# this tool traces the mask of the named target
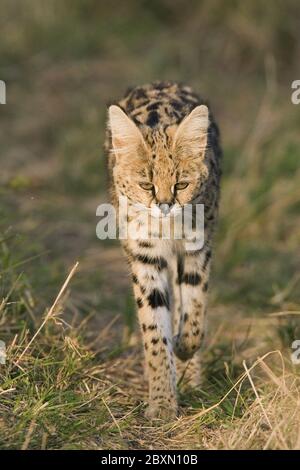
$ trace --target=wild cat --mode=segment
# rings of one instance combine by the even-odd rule
[[[180,371],[189,364],[194,385],[200,381],[200,361],[199,352],[204,340],[208,284],[212,252],[212,239],[218,212],[221,153],[218,128],[206,104],[194,93],[190,87],[171,82],[157,82],[131,89],[120,102],[109,107],[106,147],[109,152],[109,165],[111,177],[111,191],[115,207],[120,210],[120,198],[127,198],[127,210],[123,212],[121,220],[127,221],[128,235],[121,241],[132,272],[133,287],[143,339],[146,367],[149,384],[149,405],[145,414],[150,418],[171,418],[177,415],[177,403],[176,390],[177,380],[176,369]],[[174,238],[174,232],[168,237],[162,237],[163,223],[175,221],[187,205],[194,207],[204,204],[204,237],[200,246],[197,242],[197,236],[191,241],[196,243],[191,248],[184,236],[180,239]],[[158,229],[144,223],[150,218],[161,221]],[[142,229],[146,225],[147,237]]]

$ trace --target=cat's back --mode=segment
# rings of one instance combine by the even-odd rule
[[[184,117],[190,113],[193,108],[205,102],[188,86],[173,82],[160,81],[144,85],[129,89],[122,100],[118,104],[135,123],[139,126],[147,126],[151,128],[158,126],[168,126],[180,123]]]

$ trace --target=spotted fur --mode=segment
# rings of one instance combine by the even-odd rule
[[[127,196],[130,208],[129,215],[123,214],[132,229],[137,230],[143,225],[143,220],[135,206],[137,202],[147,208],[158,207],[162,210],[174,210],[187,204],[205,204],[205,237],[203,247],[191,251],[186,249],[185,240],[129,238],[122,242],[132,273],[133,287],[143,339],[149,387],[149,405],[147,413],[149,417],[175,416],[177,412],[176,385],[176,361],[179,371],[189,363],[194,375],[194,383],[198,383],[200,374],[199,351],[204,339],[208,283],[212,251],[212,239],[218,210],[221,154],[218,129],[207,106],[189,87],[169,82],[159,82],[130,89],[121,101],[109,108],[108,130],[106,144],[109,155],[109,165],[111,176],[111,188],[114,204],[118,208],[118,196]]]

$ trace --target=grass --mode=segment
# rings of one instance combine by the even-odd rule
[[[253,338],[249,338],[249,331],[237,344],[228,338],[221,340],[223,331],[208,344],[204,359],[205,366],[203,387],[199,390],[180,390],[181,417],[173,423],[151,425],[145,421],[142,414],[145,385],[140,381],[141,367],[140,346],[127,346],[113,354],[104,346],[114,335],[112,322],[103,329],[97,339],[88,340],[86,333],[90,325],[84,321],[71,325],[65,319],[70,308],[70,285],[77,266],[73,267],[51,307],[39,319],[35,314],[36,301],[28,286],[25,276],[15,274],[13,257],[9,263],[2,266],[7,274],[7,285],[11,286],[1,305],[0,329],[1,336],[7,345],[7,364],[1,367],[1,411],[0,432],[2,448],[82,449],[86,448],[101,449],[159,448],[163,449],[262,448],[299,448],[299,375],[291,369],[288,359],[278,350],[267,352],[250,365],[245,358],[253,348]],[[8,249],[6,241],[1,242],[1,257],[7,259]],[[271,339],[284,336],[281,329],[281,335],[273,335]]]
[[[71,448],[112,449],[299,449],[299,367],[291,363],[292,342],[299,337],[300,194],[298,108],[290,103],[290,84],[299,74],[299,46],[296,1],[276,2],[270,7],[258,0],[252,2],[196,1],[189,12],[179,2],[123,2],[117,16],[109,2],[83,1],[46,2],[42,8],[37,0],[2,2],[0,54],[1,78],[7,82],[8,104],[1,107],[0,137],[2,158],[0,195],[0,339],[7,344],[7,362],[0,366],[0,448],[61,449]],[[106,103],[119,97],[127,86],[159,78],[185,80],[210,99],[222,131],[224,158],[220,221],[216,238],[210,298],[209,333],[203,359],[203,385],[199,390],[186,389],[183,379],[179,386],[180,416],[174,423],[152,425],[143,418],[146,384],[143,379],[142,351],[138,335],[129,277],[118,243],[98,241],[95,236],[97,204],[107,200],[105,162],[102,148]],[[54,303],[76,261],[80,264]]]

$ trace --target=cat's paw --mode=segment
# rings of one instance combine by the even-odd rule
[[[182,337],[183,336],[177,335],[173,337],[173,350],[176,356],[182,361],[186,361],[192,358],[197,349],[199,349],[200,345],[197,345],[191,341],[188,341],[185,337],[184,341]]]
[[[177,406],[171,406],[169,403],[167,404],[150,403],[145,411],[145,415],[147,419],[152,420],[157,420],[170,421],[174,420],[177,416]]]

